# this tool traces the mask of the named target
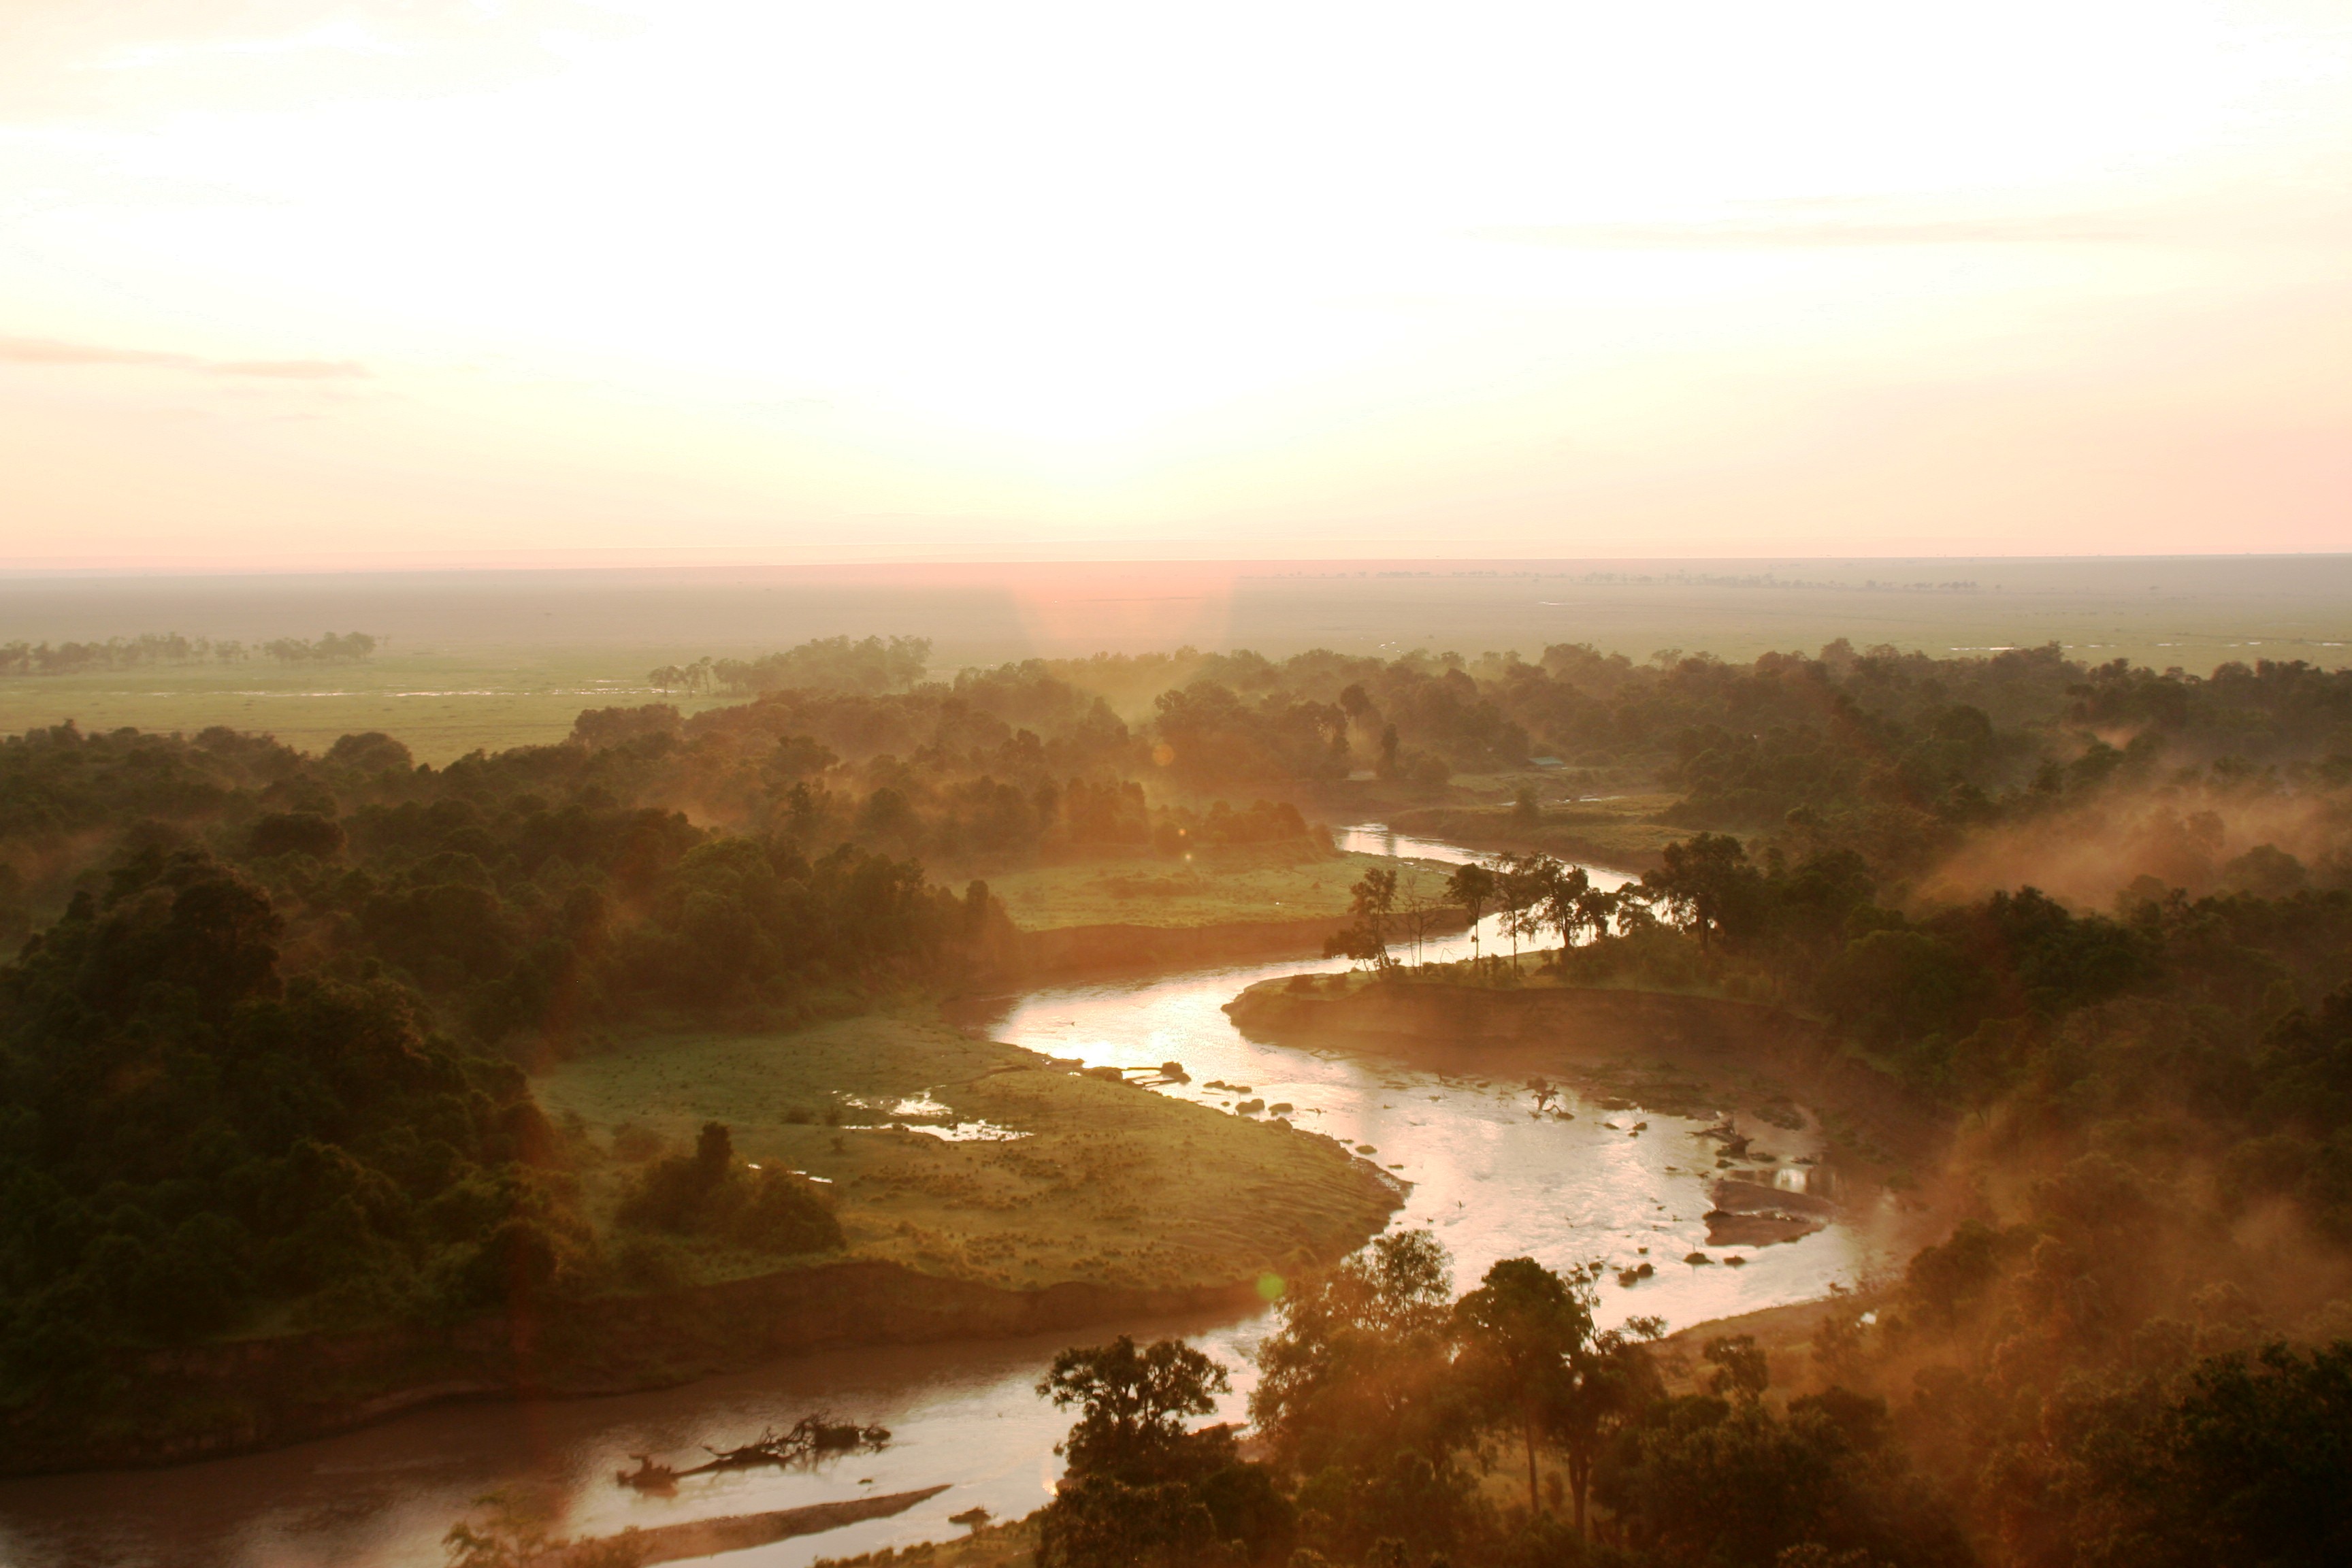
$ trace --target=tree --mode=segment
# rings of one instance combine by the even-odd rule
[[[1108,1476],[1090,1476],[1066,1485],[1039,1518],[1037,1561],[1045,1568],[1175,1568],[1201,1562],[1218,1546],[1214,1516],[1195,1488],[1179,1481],[1131,1486]]]
[[[1478,923],[1486,910],[1494,900],[1497,890],[1496,875],[1489,868],[1474,863],[1455,867],[1445,885],[1445,893],[1449,900],[1464,909],[1468,918],[1474,950],[1474,969],[1478,954],[1479,939]]]
[[[1405,868],[1400,885],[1400,920],[1412,944],[1414,966],[1421,965],[1423,946],[1438,912],[1446,906],[1432,894],[1421,867],[1410,864]]]
[[[1823,1515],[1833,1508],[1841,1491],[1839,1469],[1848,1451],[1834,1431],[1811,1422],[1784,1422],[1760,1403],[1734,1405],[1712,1395],[1693,1395],[1655,1405],[1627,1436],[1629,1451],[1607,1470],[1602,1491],[1632,1543],[1666,1561],[1718,1563],[1741,1568],[1769,1568],[1781,1549],[1822,1538]]]
[[[1636,1316],[1620,1329],[1598,1333],[1571,1355],[1568,1378],[1548,1414],[1548,1430],[1565,1458],[1575,1528],[1580,1537],[1586,1533],[1589,1493],[1597,1465],[1616,1433],[1664,1394],[1664,1384],[1644,1345],[1663,1333],[1662,1319]]]
[[[1179,1340],[1160,1341],[1139,1352],[1130,1336],[1122,1335],[1109,1345],[1064,1351],[1036,1388],[1058,1408],[1078,1404],[1082,1415],[1064,1445],[1073,1477],[1107,1476],[1132,1482],[1155,1479],[1185,1436],[1184,1417],[1212,1413],[1214,1395],[1231,1390],[1226,1368]]]
[[[1543,889],[1542,900],[1536,910],[1541,923],[1559,931],[1563,952],[1574,944],[1577,934],[1587,928],[1591,920],[1587,900],[1593,890],[1586,869],[1580,866],[1558,866]]]
[[[1643,877],[1641,886],[1651,898],[1665,906],[1680,926],[1698,936],[1702,952],[1708,951],[1713,938],[1750,912],[1762,879],[1748,860],[1739,840],[1729,836],[1702,833],[1686,841],[1670,844],[1661,852],[1663,866]]]
[[[1651,1403],[1619,1433],[1595,1489],[1612,1508],[1628,1543],[1652,1561],[1721,1564],[1725,1568],[1773,1568],[1788,1563],[1854,1560],[1953,1566],[1973,1558],[1932,1491],[1919,1486],[1893,1435],[1884,1402],[1839,1388],[1790,1400],[1783,1415],[1761,1401],[1696,1394]],[[1822,1550],[1787,1558],[1792,1547]],[[2231,1557],[2200,1557],[2199,1562],[2240,1561]]]
[[[2339,1341],[2308,1352],[2274,1342],[2252,1356],[2220,1355],[2199,1364],[2141,1429],[2089,1446],[2083,1490],[2110,1520],[2114,1541],[2127,1559],[2163,1565],[2228,1562],[2302,1566],[2352,1560],[2352,1494],[2345,1485],[2346,1466],[2352,1461],[2352,1342]]]
[[[1293,1282],[1281,1304],[1282,1324],[1259,1349],[1260,1383],[1248,1402],[1252,1422],[1286,1462],[1311,1475],[1333,1464],[1359,1471],[1387,1465],[1402,1448],[1444,1453],[1459,1427],[1458,1410],[1447,1386],[1451,1287],[1449,1256],[1427,1229],[1385,1235],[1326,1273]]]
[[[1717,1368],[1710,1378],[1710,1391],[1718,1395],[1731,1395],[1749,1404],[1760,1399],[1769,1385],[1769,1363],[1765,1352],[1757,1345],[1751,1334],[1710,1338],[1703,1346],[1702,1358]]]
[[[1354,923],[1333,934],[1325,944],[1324,956],[1342,956],[1384,968],[1389,965],[1389,930],[1397,894],[1398,876],[1393,869],[1373,868],[1353,885],[1350,910]]]
[[[1039,1562],[1046,1568],[1179,1568],[1225,1551],[1234,1561],[1248,1561],[1287,1547],[1296,1514],[1263,1467],[1241,1460],[1230,1425],[1186,1433],[1185,1417],[1212,1412],[1214,1394],[1229,1391],[1226,1369],[1180,1341],[1160,1341],[1139,1352],[1125,1335],[1109,1345],[1063,1352],[1036,1390],[1059,1406],[1079,1405],[1082,1414],[1063,1444],[1069,1474],[1039,1521]]]
[[[1464,1344],[1461,1366],[1487,1417],[1517,1425],[1525,1448],[1530,1516],[1541,1512],[1537,1448],[1549,1412],[1560,1404],[1569,1388],[1570,1358],[1585,1345],[1593,1331],[1590,1287],[1580,1289],[1528,1257],[1499,1260],[1454,1308]]]
[[[1560,863],[1545,854],[1504,856],[1496,869],[1496,896],[1505,912],[1500,927],[1511,939],[1514,973],[1517,970],[1519,937],[1538,937],[1549,922],[1546,910],[1553,889],[1564,872]]]

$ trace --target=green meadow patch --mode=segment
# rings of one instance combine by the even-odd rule
[[[1143,857],[1096,859],[1026,869],[989,878],[989,886],[1021,928],[1034,931],[1110,924],[1181,928],[1240,922],[1330,920],[1348,914],[1351,887],[1369,869],[1394,865],[1384,857],[1332,852],[1315,845],[1269,845],[1198,851],[1190,857]]]
[[[1037,1054],[911,1017],[867,1016],[779,1035],[650,1035],[560,1066],[536,1084],[541,1102],[557,1118],[577,1115],[601,1155],[585,1178],[591,1208],[618,1247],[632,1245],[611,1215],[646,1159],[688,1150],[704,1121],[727,1123],[739,1154],[819,1177],[831,1194],[851,1254],[1002,1288],[1031,1289],[1069,1280],[1159,1290],[1223,1286],[1342,1255],[1383,1226],[1396,1198],[1370,1168],[1326,1139],[1054,1067]],[[775,1268],[774,1260],[701,1243],[669,1243],[681,1279],[721,1279]]]

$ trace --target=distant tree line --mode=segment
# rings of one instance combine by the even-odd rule
[[[646,681],[659,691],[716,691],[748,697],[785,689],[822,690],[870,696],[902,689],[919,682],[926,672],[932,644],[926,637],[871,637],[856,642],[843,636],[811,642],[749,660],[706,657],[686,666],[667,665],[650,671]]]
[[[233,664],[250,659],[256,653],[284,663],[332,663],[362,661],[373,654],[380,640],[367,633],[325,634],[314,641],[281,637],[250,647],[241,641],[153,633],[98,642],[29,643],[20,640],[0,645],[0,675],[60,675],[152,667],[207,663]]]
[[[2352,673],[2276,661],[2223,665],[2208,676],[2071,661],[2055,647],[1948,658],[1834,642],[1813,656],[1769,653],[1744,665],[1666,649],[1644,663],[1572,644],[1548,647],[1539,658],[1413,653],[1388,659],[1317,650],[1276,661],[1244,650],[1036,660],[923,680],[920,639],[831,638],[748,663],[710,660],[655,672],[655,683],[673,691],[759,693],[755,700],[675,721],[614,710],[580,731],[589,741],[633,724],[666,726],[688,745],[713,732],[807,738],[835,760],[804,774],[835,792],[872,769],[910,799],[986,782],[1034,799],[1040,787],[1143,785],[1156,802],[1202,804],[1214,797],[1286,799],[1310,813],[1449,800],[1455,781],[1492,781],[1549,760],[1565,788],[1668,793],[1666,826],[1776,843],[1791,855],[1847,848],[1895,880],[1917,877],[1989,827],[2055,826],[2070,816],[2169,797],[2183,803],[2168,821],[2135,822],[2124,850],[2168,884],[2203,892],[2228,877],[2218,847],[2229,802],[2288,797],[2352,780]],[[1529,799],[1529,834],[1575,833],[1576,807]],[[2282,838],[2314,883],[2352,877],[2352,858],[2333,865]]]

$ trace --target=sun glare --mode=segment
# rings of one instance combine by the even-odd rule
[[[427,17],[342,11],[279,31],[152,37],[90,24],[72,101],[0,131],[11,234],[7,333],[220,360],[349,359],[372,374],[304,415],[383,422],[386,399],[430,396],[453,427],[485,419],[561,436],[583,398],[605,400],[646,466],[683,447],[786,513],[825,502],[889,510],[944,475],[1031,513],[1171,514],[1205,504],[1342,507],[1374,470],[1434,492],[1462,482],[1461,420],[1541,434],[1486,458],[1538,492],[1682,442],[1738,447],[1759,381],[1858,395],[1897,361],[1951,376],[2100,375],[2115,339],[2181,305],[2251,316],[2344,216],[2294,192],[2344,176],[2345,32],[2287,10],[2192,5],[1977,8],[1480,6],[1433,15],[1409,8],[546,4]],[[465,495],[478,467],[443,434],[428,459]],[[1599,468],[1559,462],[1567,441]]]

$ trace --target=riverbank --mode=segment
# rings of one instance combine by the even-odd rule
[[[1353,921],[1348,917],[1321,917],[1294,921],[1245,921],[1188,926],[1111,924],[1018,932],[1005,982],[1045,982],[1102,974],[1124,974],[1322,957],[1328,938]],[[1428,912],[1423,927],[1430,935],[1452,934],[1466,930],[1468,921],[1462,910],[1447,908]]]
[[[897,1515],[950,1489],[940,1486],[756,1514],[730,1516],[629,1531],[615,1536],[576,1542],[523,1559],[518,1568],[651,1568],[655,1564],[694,1560],[769,1545],[793,1537],[826,1532],[852,1523]]]
[[[1716,1368],[1703,1359],[1704,1347],[1710,1340],[1746,1335],[1765,1353],[1772,1389],[1783,1399],[1836,1385],[1842,1375],[1834,1361],[1817,1354],[1824,1340],[1823,1331],[1838,1323],[1857,1327],[1866,1316],[1873,1316],[1882,1300],[1879,1290],[1844,1290],[1817,1299],[1694,1324],[1660,1340],[1653,1353],[1669,1394],[1704,1393]]]
[[[1421,806],[1392,811],[1387,824],[1397,832],[1446,840],[1482,851],[1546,852],[1570,862],[1593,862],[1637,873],[1658,868],[1664,845],[1689,837],[1691,828],[1664,824],[1656,818],[1680,798],[1671,795],[1624,795],[1597,800],[1557,802],[1541,805],[1534,822],[1519,816],[1514,805]]]
[[[1901,1186],[1937,1164],[1951,1131],[1948,1117],[1846,1049],[1826,1025],[1770,1005],[1677,993],[1542,984],[1494,988],[1407,974],[1390,977],[1288,977],[1253,984],[1225,1007],[1238,1029],[1250,1037],[1297,1047],[1368,1047],[1402,1054],[1420,1065],[1493,1075],[1554,1075],[1571,1080],[1607,1105],[1702,1116],[1740,1109],[1767,1121],[1785,1121],[1800,1102],[1815,1106],[1822,1131],[1843,1156]]]
[[[989,885],[1019,930],[999,959],[1000,979],[1007,984],[1061,979],[1094,973],[1129,973],[1321,956],[1328,938],[1349,923],[1353,884],[1372,869],[1395,869],[1396,860],[1386,855],[1333,850],[1318,841],[1207,849],[1182,858],[1136,855],[1034,868],[992,879]],[[1446,909],[1431,921],[1431,931],[1464,930],[1467,921],[1459,910]]]
[[[1192,1104],[916,1016],[875,1016],[768,1036],[646,1036],[559,1067],[536,1085],[544,1106],[574,1128],[574,1179],[610,1268],[626,1257],[656,1279],[582,1297],[550,1297],[458,1326],[254,1337],[120,1357],[110,1375],[140,1392],[136,1406],[102,1400],[0,1427],[0,1474],[173,1464],[302,1441],[447,1400],[597,1394],[671,1386],[823,1348],[1014,1337],[1119,1320],[1261,1306],[1260,1280],[1337,1259],[1379,1232],[1401,1200],[1398,1183],[1330,1138]],[[740,1155],[810,1173],[832,1196],[846,1254],[790,1261],[698,1239],[650,1237],[617,1226],[613,1212],[646,1160],[688,1147],[705,1121],[728,1122]]]
[[[354,1429],[437,1404],[476,1400],[593,1396],[673,1387],[794,1355],[831,1348],[1008,1338],[1127,1319],[1211,1310],[1243,1311],[1263,1304],[1254,1279],[1186,1289],[1142,1289],[1069,1282],[1033,1290],[1010,1290],[934,1276],[887,1262],[850,1259],[651,1294],[534,1302],[449,1330],[410,1328],[226,1342],[148,1354],[116,1369],[141,1390],[136,1409],[119,1409],[79,1427],[14,1432],[0,1452],[0,1476],[163,1467],[278,1447]]]

